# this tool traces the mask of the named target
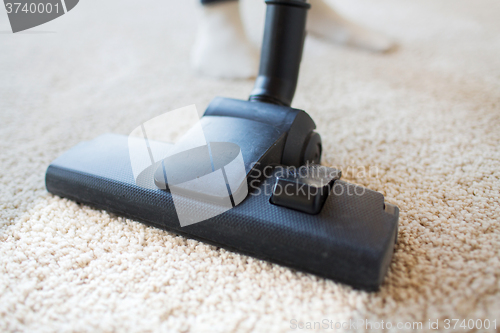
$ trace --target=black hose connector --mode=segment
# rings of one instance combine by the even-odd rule
[[[311,6],[303,0],[266,0],[267,7],[264,36],[262,47],[260,62],[259,74],[256,80],[254,88],[249,98],[250,101],[258,101],[287,106],[290,106],[296,89],[305,36],[305,30],[307,11]]]

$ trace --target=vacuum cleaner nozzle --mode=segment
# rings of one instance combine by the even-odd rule
[[[383,194],[340,180],[340,171],[319,165],[322,151],[321,139],[311,118],[306,112],[290,107],[297,81],[304,38],[306,12],[309,6],[305,1],[295,0],[267,1],[266,27],[259,76],[248,101],[217,97],[210,104],[198,125],[203,130],[204,144],[191,144],[187,136],[174,145],[137,138],[108,134],[76,146],[51,163],[46,172],[46,188],[51,193],[137,220],[156,227],[232,250],[346,283],[357,288],[376,291],[382,282],[391,260],[397,233],[399,211],[397,207],[384,202]],[[147,147],[151,163],[137,175],[130,154],[130,145]],[[167,154],[159,160],[154,160],[153,147]],[[188,151],[178,148],[191,146]]]

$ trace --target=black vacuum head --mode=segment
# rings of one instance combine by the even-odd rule
[[[49,166],[46,176],[46,185],[49,192],[85,204],[112,212],[162,229],[245,254],[346,283],[354,287],[369,290],[377,290],[382,282],[391,260],[397,233],[398,217],[398,208],[385,202],[382,194],[339,180],[335,180],[319,214],[313,215],[271,203],[270,199],[281,169],[274,169],[270,177],[264,178],[256,188],[249,187],[250,194],[237,206],[217,216],[202,222],[181,227],[171,193],[154,186],[147,188],[137,185],[132,172],[130,161],[127,136],[107,134],[88,142],[81,143],[58,158]],[[204,205],[187,198],[182,204],[200,209]],[[154,185],[152,176],[150,182]]]
[[[273,262],[343,282],[358,288],[376,291],[382,282],[391,260],[398,227],[398,208],[385,202],[382,194],[342,181],[338,171],[319,166],[322,147],[314,122],[306,112],[290,107],[296,87],[305,33],[306,12],[310,5],[303,0],[266,1],[268,7],[259,74],[249,101],[220,98],[213,99],[197,126],[203,130],[203,144],[192,142],[196,135],[186,135],[173,147],[165,143],[148,140],[145,132],[142,139],[115,135],[104,135],[94,140],[80,144],[61,156],[48,167],[46,178],[47,189],[51,193],[118,214],[182,235]],[[130,145],[144,148],[145,159],[136,164],[129,151]],[[135,174],[135,165],[147,165],[139,174]],[[155,149],[164,153],[174,149],[170,155],[153,154]]]

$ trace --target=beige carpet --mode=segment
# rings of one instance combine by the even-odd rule
[[[107,132],[127,134],[138,124],[166,111],[195,103],[201,111],[215,95],[246,98],[253,81],[221,81],[199,78],[191,72],[187,58],[196,28],[196,1],[82,1],[68,15],[22,34],[12,35],[4,9],[0,11],[0,331],[51,332],[269,332],[293,331],[293,322],[368,320],[378,322],[400,323],[438,321],[441,330],[445,319],[495,319],[500,327],[500,189],[500,2],[493,0],[422,0],[338,1],[337,7],[359,21],[395,37],[402,44],[398,52],[382,56],[331,45],[319,40],[308,39],[294,106],[308,111],[316,121],[325,141],[324,164],[343,168],[346,179],[381,192],[401,209],[398,245],[386,281],[379,293],[358,292],[344,285],[186,239],[50,195],[44,188],[44,172],[50,161],[75,144]]]

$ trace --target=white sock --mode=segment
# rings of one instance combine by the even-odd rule
[[[389,38],[379,33],[367,29],[342,17],[336,12],[326,3],[322,0],[310,0],[311,8],[309,11],[307,21],[307,31],[313,35],[316,35],[335,43],[343,44],[366,49],[371,51],[384,52],[391,50],[396,46],[395,42]]]
[[[195,43],[192,50],[191,57],[191,62],[194,69],[199,73],[203,75],[219,78],[246,78],[255,77],[258,69],[258,56],[257,51],[248,40],[245,34],[240,16],[239,9],[237,1],[228,1],[215,4],[206,5],[202,6],[202,14]]]

